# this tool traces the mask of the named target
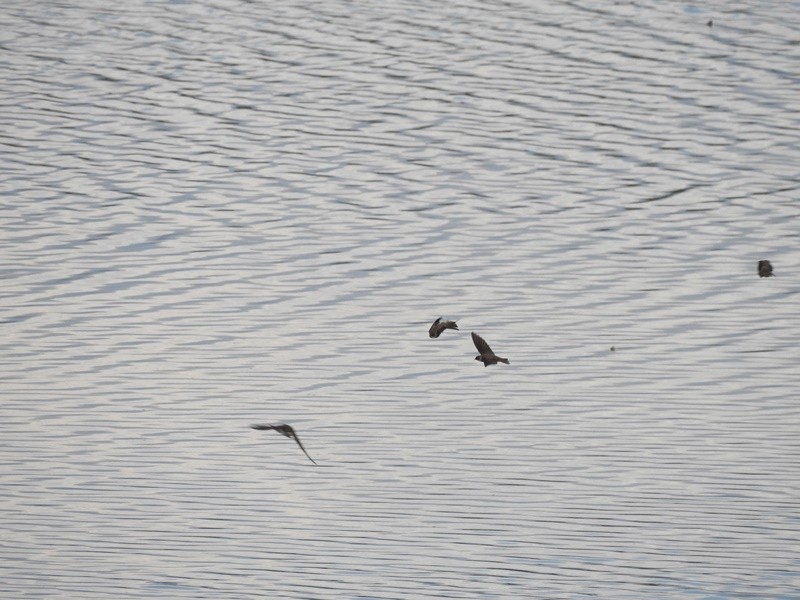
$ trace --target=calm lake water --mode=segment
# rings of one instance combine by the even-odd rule
[[[800,2],[423,1],[419,0],[36,2],[12,0],[1,5],[0,293],[0,398],[0,597],[9,598],[407,599],[411,598],[800,599],[800,43]],[[317,466],[279,433],[249,429],[251,423],[291,423]],[[481,366],[469,332],[478,331],[510,365]],[[458,320],[460,329],[429,340],[427,328],[439,315]],[[759,259],[771,259],[776,277],[758,278]]]

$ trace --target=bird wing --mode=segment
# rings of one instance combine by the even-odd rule
[[[310,459],[312,463],[317,464],[310,456],[305,449],[300,441],[298,436],[297,435],[293,430],[291,434],[291,435],[304,453]]]
[[[270,430],[275,429],[275,426],[269,425],[254,424],[254,425],[249,426],[252,428],[256,430]]]
[[[473,342],[475,346],[481,355],[490,354],[494,354],[487,342],[480,336],[474,332],[471,333]]]

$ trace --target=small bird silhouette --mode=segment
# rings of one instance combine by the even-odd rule
[[[511,364],[507,358],[502,358],[494,354],[494,353],[486,341],[480,336],[474,332],[470,333],[477,349],[480,354],[474,358],[475,360],[482,361],[485,367],[502,362],[506,364]]]
[[[773,277],[773,268],[769,260],[760,260],[758,263],[758,273],[761,278],[767,277]]]
[[[317,464],[306,451],[293,428],[289,424],[271,425],[263,425],[257,424],[250,427],[256,430],[274,430],[289,438],[294,439],[301,449],[311,461],[312,463]]]
[[[451,329],[458,330],[458,327],[455,321],[447,320],[443,321],[441,316],[434,321],[429,330],[429,338],[438,338],[445,329]]]

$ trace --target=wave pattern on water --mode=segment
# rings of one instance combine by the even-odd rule
[[[589,2],[249,2],[4,3],[0,205],[2,447],[4,593],[14,597],[449,598],[789,598],[800,590],[800,461],[797,358],[798,180],[797,10],[784,6],[641,2],[600,7]],[[292,422],[318,469],[286,437],[247,429],[250,422]],[[473,329],[512,363],[485,368],[474,361]],[[459,319],[460,330],[429,341],[426,328],[439,315]],[[777,277],[759,280],[755,263],[772,259]]]

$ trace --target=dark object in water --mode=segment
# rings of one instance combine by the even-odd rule
[[[771,264],[768,260],[760,260],[758,263],[758,273],[761,278],[767,277],[773,277],[773,268]]]
[[[451,329],[458,330],[458,327],[455,321],[448,321],[450,320],[443,321],[441,316],[434,321],[429,330],[429,338],[438,338],[445,329]]]
[[[471,335],[474,344],[480,354],[474,358],[475,360],[482,361],[485,367],[502,362],[506,364],[510,364],[510,361],[506,358],[502,358],[494,354],[494,353],[486,341],[480,336],[473,331]]]
[[[311,461],[312,463],[317,464],[306,451],[294,430],[289,424],[281,424],[279,425],[251,425],[251,428],[258,430],[274,430],[289,438],[294,439],[301,449]]]
[[[713,21],[714,20],[710,19],[709,20],[706,24],[709,28],[713,27]]]

